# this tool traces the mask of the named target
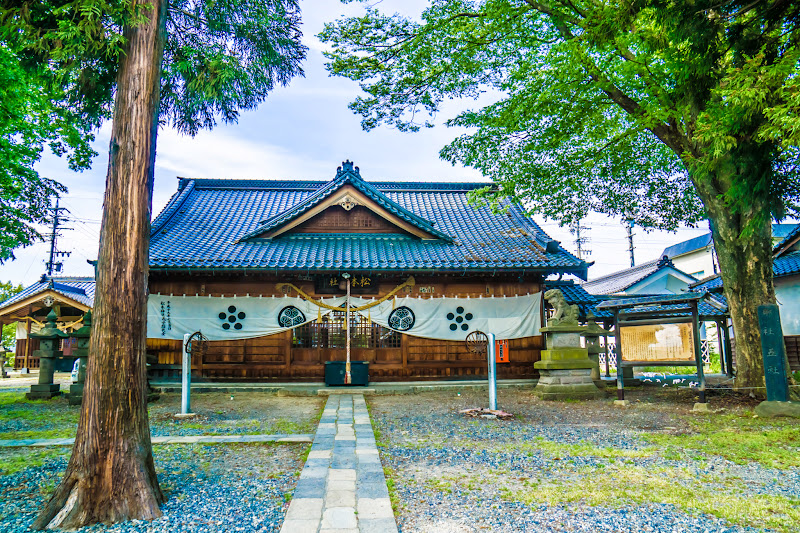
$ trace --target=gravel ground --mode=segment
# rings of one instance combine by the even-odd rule
[[[168,499],[162,507],[163,517],[152,522],[134,521],[108,526],[100,525],[84,528],[78,531],[173,533],[194,532],[277,532],[288,507],[285,495],[293,489],[303,464],[303,455],[309,445],[271,445],[160,446],[153,448],[160,484]],[[14,474],[0,477],[0,531],[10,533],[27,531],[39,510],[60,479],[67,462],[64,457],[47,461],[40,467],[24,469]]]
[[[278,397],[254,393],[232,395],[220,393],[205,393],[192,395],[192,411],[198,415],[190,419],[176,419],[174,415],[180,411],[180,394],[161,394],[159,399],[148,406],[151,435],[158,436],[230,435],[243,434],[290,434],[313,433],[325,401],[321,398],[298,398]],[[0,406],[0,438],[16,438],[14,433],[23,432],[19,437],[36,438],[70,437],[75,435],[80,411],[80,406],[70,406],[65,397],[57,397],[49,401],[27,402],[21,392],[10,391],[0,388],[0,392],[7,393],[4,398],[14,400]],[[18,394],[19,403],[15,403],[16,398]]]
[[[308,444],[239,444],[154,446],[154,456],[160,484],[168,499],[162,507],[164,517],[152,522],[129,522],[107,527],[101,525],[85,528],[80,531],[141,532],[274,532],[279,530],[288,505],[286,495],[294,489]],[[193,397],[193,410],[199,415],[194,419],[176,420],[173,415],[180,410],[180,395],[164,393],[159,400],[148,405],[152,435],[165,435],[313,433],[324,402],[323,398],[291,398],[252,394],[235,395],[232,401],[230,394],[198,394]],[[7,475],[0,475],[0,532],[6,533],[27,531],[36,514],[63,475],[70,451],[67,447],[45,449],[11,448],[0,450],[0,471],[9,471],[24,466],[36,464]],[[20,431],[56,432],[74,435],[79,408],[68,404],[63,397],[44,402],[10,402],[0,407],[0,433],[11,435]]]
[[[626,394],[635,407],[626,409],[614,408],[610,401],[572,402],[541,402],[528,392],[499,390],[498,406],[516,415],[512,421],[474,419],[458,414],[458,410],[486,404],[485,392],[442,392],[400,397],[374,397],[369,399],[373,424],[385,446],[381,447],[382,459],[393,485],[398,524],[402,532],[543,531],[652,531],[657,532],[702,531],[715,532],[763,531],[748,526],[746,519],[735,524],[695,510],[690,513],[660,498],[656,493],[642,500],[588,503],[580,492],[583,485],[587,493],[602,485],[627,487],[641,481],[630,477],[662,472],[676,492],[693,489],[701,479],[705,489],[740,499],[736,501],[746,506],[749,498],[761,495],[782,496],[800,505],[800,468],[777,470],[754,463],[739,465],[720,457],[688,451],[678,458],[664,457],[642,438],[645,433],[690,434],[691,392],[648,387]],[[712,406],[727,413],[752,407],[751,402],[735,397],[711,397]],[[800,524],[787,523],[780,529],[800,532]],[[577,487],[578,494],[566,495],[566,489]]]
[[[210,393],[196,394],[192,395],[191,410],[198,415],[191,419],[175,419],[174,414],[180,412],[181,399],[178,393],[160,394],[160,399],[149,405],[151,435],[156,436],[224,435],[241,434],[294,434],[315,432],[317,423],[325,402],[324,398],[310,397],[280,397],[256,393],[231,394],[227,393]]]

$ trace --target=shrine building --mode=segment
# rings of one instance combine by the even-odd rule
[[[509,203],[505,212],[493,213],[488,206],[474,207],[469,203],[471,193],[492,183],[366,182],[352,162],[346,161],[331,181],[288,181],[179,178],[178,190],[154,221],[151,231],[147,347],[153,377],[176,376],[180,366],[183,334],[199,331],[209,339],[205,352],[193,354],[194,379],[223,380],[321,381],[325,362],[345,360],[345,290],[349,281],[351,360],[368,362],[371,381],[474,378],[487,375],[486,356],[471,353],[464,339],[474,331],[492,332],[505,343],[504,360],[496,366],[500,378],[536,378],[533,364],[541,358],[544,279],[551,274],[572,274],[586,280],[587,264],[564,250],[515,204]]]

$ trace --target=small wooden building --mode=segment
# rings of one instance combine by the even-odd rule
[[[39,348],[37,339],[30,338],[30,334],[38,332],[43,325],[46,315],[52,310],[56,310],[58,327],[64,331],[69,332],[80,327],[83,314],[93,306],[95,281],[93,277],[43,276],[40,280],[0,304],[0,324],[17,324],[16,346],[14,368],[19,369],[25,368],[32,369],[38,368],[38,359],[33,353]],[[64,339],[61,348],[66,358],[58,362],[57,369],[67,371],[72,368],[71,349],[71,339]]]
[[[148,350],[156,377],[179,369],[182,334],[199,330],[211,338],[206,352],[193,358],[196,377],[212,379],[321,380],[325,362],[345,359],[344,280],[349,277],[358,312],[351,313],[350,335],[353,360],[369,361],[372,381],[464,378],[486,375],[486,359],[466,349],[464,337],[480,327],[502,332],[509,341],[509,362],[497,366],[500,378],[534,378],[534,363],[540,359],[541,293],[546,275],[571,273],[585,280],[587,264],[564,250],[514,203],[501,213],[470,205],[470,193],[491,183],[365,182],[349,160],[339,168],[333,181],[202,180],[180,178],[177,192],[153,223],[150,250]]]

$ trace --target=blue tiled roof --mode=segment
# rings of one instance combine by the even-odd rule
[[[370,182],[371,194],[382,196],[381,205],[431,233],[440,232],[444,238],[429,240],[398,234],[314,234],[284,233],[272,239],[244,241],[245,236],[257,234],[283,214],[297,215],[298,210],[308,208],[308,200],[331,183],[318,181],[218,180],[196,180],[181,178],[177,192],[153,222],[150,249],[150,265],[152,269],[175,270],[332,270],[355,269],[379,271],[409,270],[469,272],[523,271],[547,273],[573,273],[585,279],[587,264],[561,248],[517,205],[511,205],[506,213],[492,213],[489,207],[472,207],[466,193],[492,184],[485,183]]]
[[[800,274],[800,251],[794,251],[781,256],[773,260],[773,273],[775,278]]]
[[[671,259],[671,258],[697,250],[704,248],[709,245],[713,245],[711,232],[703,235],[678,243],[664,249],[661,256],[666,256]]]
[[[670,259],[663,255],[662,258],[644,263],[594,279],[583,284],[584,289],[598,295],[606,295],[623,292],[633,286],[661,270],[665,268],[670,269],[677,274],[685,276],[690,279],[695,279],[690,275],[676,268]]]
[[[580,312],[580,318],[585,319],[588,313],[592,313],[597,319],[613,318],[613,312],[606,310],[600,310],[596,309],[596,305],[607,298],[589,294],[582,286],[569,281],[545,281],[545,285],[544,290],[555,289],[561,290],[568,304],[573,304],[578,305]]]
[[[419,216],[393,201],[373,186],[364,181],[361,177],[358,167],[347,161],[338,169],[336,178],[318,189],[303,201],[284,211],[266,220],[262,221],[260,226],[239,240],[246,240],[282,226],[294,220],[328,198],[345,185],[349,184],[392,214],[434,236],[449,241],[453,241],[450,236],[441,232],[434,228],[434,223]]]
[[[792,231],[791,231],[785,236],[783,240],[778,243],[772,250],[777,253],[781,252],[783,248],[789,244],[789,242],[793,240],[800,235],[800,224],[797,224]]]
[[[703,279],[695,283],[689,285],[689,290],[699,292],[705,291],[712,292],[717,292],[721,291],[723,286],[721,277],[718,273]]]
[[[3,309],[37,294],[42,293],[48,290],[52,290],[75,301],[92,308],[95,291],[95,282],[94,278],[88,277],[71,277],[63,276],[47,277],[43,276],[41,280],[27,287],[23,291],[0,303],[0,312]]]

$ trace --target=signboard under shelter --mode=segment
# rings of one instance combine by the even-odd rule
[[[683,363],[695,363],[695,352],[693,334],[693,326],[691,322],[680,322],[678,323],[669,323],[620,326],[619,331],[623,348],[622,353],[622,362]]]

